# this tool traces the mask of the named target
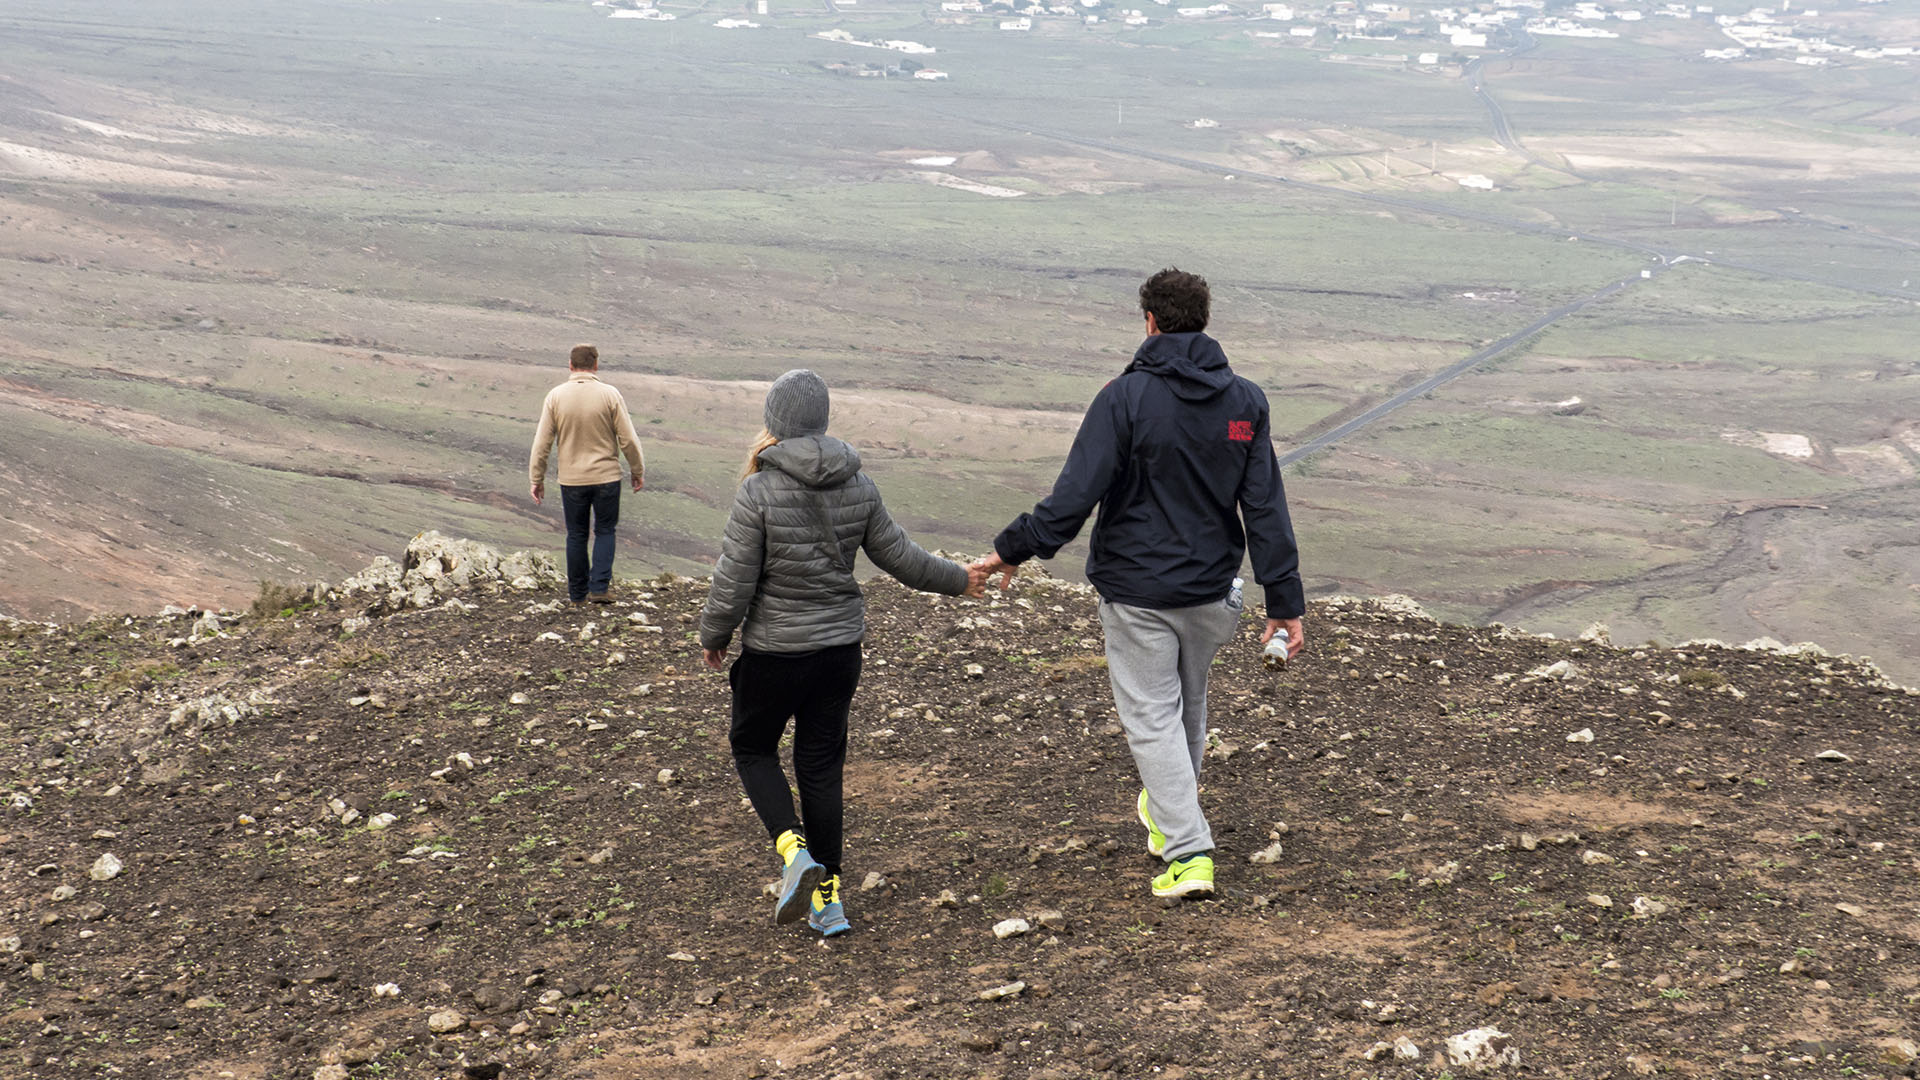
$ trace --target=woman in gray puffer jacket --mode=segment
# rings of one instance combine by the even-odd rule
[[[843,821],[842,781],[850,705],[860,677],[865,603],[853,573],[855,551],[864,550],[877,567],[917,590],[954,595],[982,596],[986,574],[928,554],[890,517],[855,448],[826,434],[830,403],[827,385],[812,371],[794,370],[775,381],[765,403],[766,430],[753,447],[730,515],[698,632],[707,665],[720,669],[735,629],[743,624],[741,654],[731,668],[731,752],[749,799],[773,839],[784,865],[776,923],[789,923],[806,913],[810,925],[827,937],[850,930],[839,898]],[[801,794],[798,818],[777,750],[789,720],[794,720],[794,773]]]

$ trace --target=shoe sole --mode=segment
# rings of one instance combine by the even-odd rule
[[[794,888],[783,894],[776,909],[775,918],[776,925],[787,925],[799,920],[810,912],[812,894],[826,877],[826,867],[815,862],[803,870]]]
[[[810,927],[820,933],[823,938],[831,938],[849,932],[852,928],[850,924],[844,921],[830,927],[826,927],[813,923],[810,918],[809,923]]]
[[[1152,888],[1153,895],[1160,898],[1179,898],[1197,894],[1211,895],[1214,891],[1214,883],[1207,881],[1190,880],[1178,883],[1164,890],[1157,886]]]
[[[1156,831],[1146,810],[1146,801],[1144,797],[1137,801],[1137,814],[1141,824],[1148,830],[1147,849],[1148,853],[1155,856],[1163,856],[1165,851],[1164,838],[1157,844],[1154,840]]]

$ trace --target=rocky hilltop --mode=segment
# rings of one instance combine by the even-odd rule
[[[1308,654],[1278,675],[1260,668],[1253,621],[1218,663],[1206,801],[1220,841],[1220,898],[1168,906],[1151,899],[1130,763],[1106,686],[1094,601],[1084,588],[1030,576],[984,603],[930,598],[874,583],[866,676],[853,716],[847,901],[857,932],[830,943],[770,922],[768,845],[742,801],[725,746],[726,681],[702,667],[690,634],[706,585],[680,577],[622,584],[611,608],[565,606],[551,561],[431,536],[337,588],[267,589],[252,613],[191,612],[0,627],[8,718],[0,831],[0,965],[11,1000],[0,1020],[0,1075],[54,1077],[935,1077],[1624,1075],[1815,1076],[1915,1074],[1920,996],[1920,810],[1912,756],[1920,698],[1864,665],[1804,647],[1616,649],[1599,627],[1577,642],[1438,624],[1404,601],[1329,599],[1308,614]]]

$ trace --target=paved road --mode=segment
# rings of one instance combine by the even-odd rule
[[[1614,282],[1591,294],[1548,311],[1525,326],[1465,357],[1414,386],[1391,397],[1332,429],[1280,456],[1279,463],[1283,468],[1328,448],[1353,433],[1377,421],[1469,371],[1514,349],[1559,320],[1620,292],[1643,278],[1631,278]],[[1647,271],[1652,277],[1663,273],[1668,267],[1662,266]]]

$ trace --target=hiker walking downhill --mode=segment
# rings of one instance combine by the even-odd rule
[[[805,913],[812,928],[829,937],[850,930],[839,895],[844,822],[842,777],[846,755],[849,708],[861,674],[865,601],[852,572],[856,550],[864,550],[875,565],[914,589],[950,595],[982,596],[987,574],[928,554],[890,517],[855,448],[827,434],[830,391],[812,371],[794,370],[775,381],[764,403],[765,428],[749,452],[699,625],[699,638],[708,666],[720,670],[735,629],[740,626],[742,650],[730,669],[732,755],[749,800],[774,842],[784,868],[774,921],[788,924]],[[799,817],[779,757],[779,744],[790,719],[794,722],[793,768],[800,795]]]
[[[1265,643],[1284,628],[1293,654],[1301,649],[1304,604],[1296,547],[1270,433],[1268,403],[1260,388],[1233,373],[1219,344],[1205,333],[1211,298],[1204,278],[1170,269],[1152,276],[1139,290],[1147,337],[1124,372],[1094,397],[1051,494],[996,537],[994,554],[973,565],[1010,581],[1017,566],[1034,556],[1049,558],[1074,538],[1097,505],[1086,575],[1099,594],[1111,687],[1143,786],[1136,805],[1150,852],[1163,858],[1167,869],[1151,882],[1154,896],[1210,894],[1214,888],[1213,840],[1197,794],[1205,746],[1207,671],[1218,649],[1232,638],[1243,615],[1235,577],[1250,546],[1255,577],[1265,589]]]
[[[567,533],[566,554],[569,599],[573,603],[610,603],[610,587],[619,512],[622,455],[630,466],[632,491],[638,494],[644,487],[644,459],[633,424],[620,392],[597,378],[599,352],[594,345],[580,344],[570,351],[570,378],[549,392],[544,402],[530,457],[531,498],[536,505],[543,502],[547,466],[555,444],[558,448],[558,474]],[[588,536],[591,530],[593,541],[589,558]]]

